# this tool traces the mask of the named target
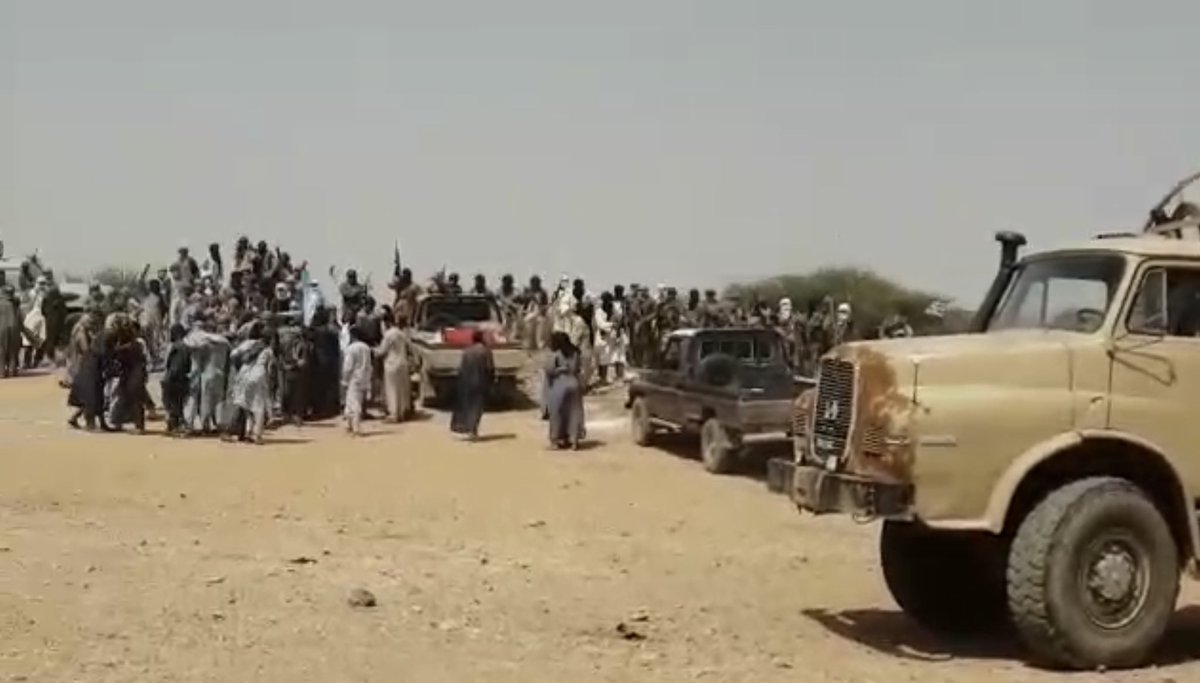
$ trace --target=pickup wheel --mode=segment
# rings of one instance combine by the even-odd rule
[[[1014,538],[1007,571],[1009,608],[1019,636],[1036,658],[1048,664],[1082,669],[1135,667],[1143,664],[1161,638],[1174,611],[1179,588],[1179,552],[1165,518],[1151,500],[1131,481],[1108,477],[1092,477],[1070,483],[1048,494],[1023,520]]]
[[[434,407],[436,403],[435,391],[433,383],[427,372],[422,371],[420,374],[420,395],[422,403],[425,407]]]
[[[653,442],[654,428],[651,422],[647,405],[644,397],[637,397],[632,403],[630,415],[630,424],[632,440],[639,446],[649,446]]]
[[[1005,622],[1005,604],[1004,555],[1002,543],[996,538],[983,535],[933,531],[915,522],[884,521],[880,541],[880,552],[883,576],[893,598],[909,617],[932,632],[950,634],[991,631]]]
[[[717,474],[723,474],[731,472],[737,465],[740,453],[740,447],[716,418],[709,417],[702,425],[700,437],[701,458],[706,471]]]
[[[427,407],[447,407],[452,405],[451,401],[455,388],[455,380],[442,377],[434,377],[422,372],[422,383],[421,388],[423,404]]]

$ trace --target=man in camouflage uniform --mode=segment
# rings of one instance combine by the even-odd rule
[[[806,376],[812,376],[813,369],[809,366],[808,359],[810,354],[809,349],[811,343],[808,337],[808,316],[804,311],[793,313],[788,330],[788,334],[791,340],[792,353],[790,363],[795,371]]]
[[[664,298],[657,308],[656,321],[656,335],[655,344],[660,343],[667,335],[683,326],[685,310],[683,304],[678,298],[677,290],[672,287],[667,287]]]
[[[0,373],[5,377],[15,377],[20,369],[20,356],[22,335],[24,328],[20,312],[20,308],[15,289],[11,284],[5,284],[0,289]]]
[[[836,314],[836,308],[831,296],[825,296],[818,307],[809,318],[806,335],[808,342],[806,352],[806,365],[814,373],[821,356],[834,346],[833,339],[833,330]]]
[[[535,275],[531,277],[528,285],[519,297],[522,313],[522,327],[521,336],[527,350],[535,351],[544,347],[547,334],[546,316],[549,303],[549,297],[543,286],[541,278]]]
[[[308,404],[308,376],[311,351],[309,342],[302,327],[292,322],[278,328],[278,365],[279,371],[278,384],[280,400],[280,414],[285,421],[300,425],[304,419]]]
[[[342,301],[342,320],[349,323],[354,321],[358,312],[362,307],[368,292],[365,285],[359,282],[356,269],[348,269],[345,273],[345,278],[339,288]]]
[[[487,284],[486,277],[481,273],[475,275],[471,291],[472,294],[479,295],[484,295],[491,294]]]
[[[792,333],[793,317],[793,310],[791,298],[784,297],[779,300],[777,315],[773,327],[783,340],[786,358],[789,365],[793,365],[796,354],[795,340]]]
[[[510,340],[517,342],[520,338],[522,312],[518,301],[518,294],[515,288],[514,278],[510,273],[502,276],[500,287],[496,294],[496,300],[502,314],[504,322],[504,334]]]
[[[627,307],[627,324],[630,330],[631,349],[634,365],[641,367],[645,367],[653,357],[654,343],[654,303],[645,288],[638,284],[632,284],[631,293]]]
[[[700,326],[708,328],[723,327],[728,325],[727,316],[721,303],[717,299],[715,290],[707,289],[704,293],[704,297],[697,307],[699,312]]]
[[[702,315],[700,291],[694,288],[689,290],[686,308],[683,314],[683,324],[688,327],[693,328],[705,327]]]
[[[401,315],[407,320],[411,321],[415,315],[417,303],[421,293],[421,287],[415,283],[411,270],[403,267],[399,276],[392,285],[395,295],[392,306],[394,315]]]

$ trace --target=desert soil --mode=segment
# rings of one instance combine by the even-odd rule
[[[942,643],[911,625],[890,600],[876,567],[877,526],[803,516],[752,476],[711,476],[685,457],[629,444],[617,400],[591,406],[592,435],[604,443],[579,454],[545,451],[541,424],[530,411],[487,415],[487,442],[466,445],[450,438],[443,413],[401,427],[370,423],[371,437],[351,441],[332,423],[282,429],[263,448],[150,436],[83,434],[65,428],[64,394],[48,376],[0,382],[0,681],[40,682],[192,681],[284,683],[374,681],[856,681],[1200,681],[1200,589],[1189,583],[1158,665],[1134,672],[1063,675],[1030,668],[1010,640]]]

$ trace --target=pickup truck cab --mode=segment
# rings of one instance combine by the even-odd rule
[[[634,442],[649,446],[658,432],[673,432],[699,435],[702,461],[709,472],[724,473],[734,469],[749,442],[789,439],[792,403],[798,392],[797,382],[786,359],[782,338],[773,330],[758,328],[681,329],[669,334],[653,364],[630,384],[626,406],[631,410],[631,430]]]

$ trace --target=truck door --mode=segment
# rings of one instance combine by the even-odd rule
[[[684,346],[680,337],[672,336],[666,342],[650,384],[652,389],[648,396],[648,406],[651,416],[678,425],[680,416],[680,404]]]
[[[1186,481],[1196,481],[1200,476],[1200,422],[1197,418],[1196,400],[1200,392],[1200,262],[1161,261],[1143,264],[1135,275],[1136,289],[1130,304],[1118,319],[1111,351],[1112,364],[1109,409],[1109,428],[1134,434],[1161,448],[1180,470]]]
[[[699,364],[703,357],[703,348],[713,342],[701,336],[692,336],[683,349],[681,367],[677,386],[679,391],[677,423],[690,428],[699,426],[705,400],[705,387],[700,380],[697,370]]]

